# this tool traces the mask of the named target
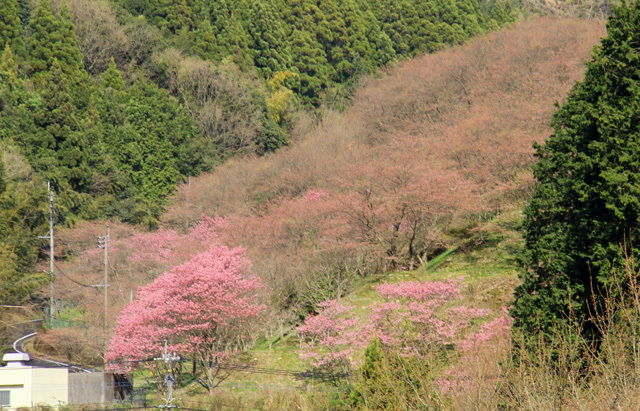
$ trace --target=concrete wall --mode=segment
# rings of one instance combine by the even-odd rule
[[[111,402],[115,399],[114,392],[114,386],[113,375],[100,372],[94,373],[69,373],[68,379],[69,383],[69,404],[86,404]]]

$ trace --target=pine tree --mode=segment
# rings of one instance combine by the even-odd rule
[[[155,85],[144,80],[138,80],[129,91],[130,98],[126,106],[127,136],[124,147],[111,148],[121,153],[121,160],[129,172],[134,183],[145,198],[162,203],[168,194],[172,192],[180,175],[177,162],[180,157],[176,147],[193,135],[193,129],[183,128],[184,113],[176,110],[175,105],[171,103],[166,92],[158,89]]]
[[[22,27],[28,26],[31,17],[33,13],[34,5],[32,0],[17,0],[18,12],[19,17]]]
[[[459,11],[460,18],[463,29],[466,35],[470,37],[478,35],[482,30],[481,26],[482,18],[477,0],[457,0],[456,4]]]
[[[4,0],[0,5],[0,47],[4,48],[6,44],[10,46],[18,56],[24,57],[26,53],[25,52],[24,42],[21,35],[22,31],[19,15],[18,5],[16,0]]]
[[[593,52],[592,61],[588,63],[584,79],[573,87],[564,105],[557,110],[552,121],[554,132],[544,144],[536,146],[538,161],[532,170],[539,184],[525,212],[525,246],[522,255],[523,270],[520,276],[524,283],[516,289],[514,305],[511,312],[515,319],[515,326],[526,333],[537,334],[567,323],[572,315],[577,323],[588,318],[602,297],[603,289],[618,279],[614,274],[622,269],[627,257],[637,264],[636,247],[640,225],[640,51],[640,4],[637,0],[615,8],[613,17],[607,23],[607,35]],[[584,329],[587,334],[596,333],[594,324],[587,322]]]
[[[83,57],[79,49],[78,44],[75,27],[72,21],[69,9],[65,1],[61,5],[58,18],[60,22],[60,36],[61,38],[60,47],[55,51],[54,56],[60,63],[66,65],[66,67],[62,66],[65,72],[73,73],[79,70],[84,70],[84,66],[82,61]]]
[[[189,29],[193,26],[192,13],[185,0],[158,0],[157,5],[154,9],[154,23],[165,30],[175,34],[175,33],[184,28]]]
[[[29,90],[22,79],[18,77],[17,72],[18,68],[15,62],[11,48],[7,45],[0,58],[0,140],[11,140],[16,141],[25,156],[31,161],[41,148],[38,137],[41,130],[35,124],[35,110],[40,104],[40,97]]]
[[[382,0],[376,8],[372,8],[372,11],[380,22],[383,31],[391,41],[396,55],[403,55],[408,54],[410,50],[411,38],[410,31],[404,16],[411,13],[405,13],[401,8],[398,0]]]
[[[366,72],[369,68],[366,59],[370,52],[370,45],[365,35],[366,31],[361,18],[360,11],[356,3],[350,0],[335,2],[331,0],[318,2],[318,6],[326,17],[326,31],[331,34],[319,39],[324,47],[330,63],[337,74],[334,80],[338,82],[346,82],[358,72]]]
[[[75,116],[74,109],[71,99],[69,86],[66,77],[62,74],[61,64],[55,59],[46,79],[46,86],[42,93],[43,103],[42,110],[39,117],[39,125],[46,130],[52,138],[52,142],[50,145],[54,150],[64,141],[68,139],[70,133],[77,129],[77,121]]]
[[[233,8],[221,0],[220,4],[216,3],[218,7],[211,13],[217,13],[215,23],[217,41],[220,55],[223,57],[230,56],[232,61],[242,68],[246,69],[253,66],[253,57],[249,50],[252,40],[242,23],[243,19],[247,18],[248,12],[247,5],[243,2],[237,2]]]
[[[291,0],[286,9],[285,20],[290,31],[288,33],[291,55],[295,57],[291,63],[299,75],[295,80],[296,84],[295,89],[306,103],[318,106],[321,102],[321,96],[337,76],[334,67],[329,64],[327,52],[333,39],[333,34],[330,29],[325,15],[315,0]]]
[[[365,35],[372,47],[371,51],[367,57],[370,63],[372,68],[385,65],[394,60],[396,54],[391,40],[387,34],[382,30],[380,25],[372,11],[368,10],[364,12],[363,19],[367,31]]]

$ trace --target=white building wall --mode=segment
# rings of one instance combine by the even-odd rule
[[[32,398],[33,404],[47,404],[55,406],[62,405],[68,403],[68,369],[64,368],[32,368]]]
[[[0,368],[0,391],[9,391],[10,399],[10,408],[14,408],[22,406],[31,406],[31,392],[32,386],[31,369],[24,367],[19,368]]]
[[[68,370],[65,368],[42,368],[20,367],[0,367],[0,391],[10,391],[10,409],[14,409],[18,407],[29,407],[39,404],[45,404],[57,406],[68,402]]]

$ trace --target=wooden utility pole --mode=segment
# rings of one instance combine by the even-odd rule
[[[54,291],[54,282],[55,278],[54,273],[54,195],[49,186],[50,194],[50,229],[49,233],[50,247],[50,299],[50,312],[52,324],[54,319],[55,312]]]
[[[108,244],[110,231],[110,227],[111,226],[107,225],[107,235],[99,237],[100,246],[104,248],[104,285],[103,283],[104,291],[104,324],[103,324],[105,331],[107,328],[107,323],[108,301]]]
[[[50,204],[50,228],[48,236],[38,236],[38,238],[43,239],[48,238],[50,247],[50,265],[49,263],[50,289],[49,314],[51,323],[50,324],[51,327],[53,324],[55,312],[54,291],[54,282],[55,278],[54,273],[54,208],[54,194],[51,188],[50,182],[47,183],[48,188]]]

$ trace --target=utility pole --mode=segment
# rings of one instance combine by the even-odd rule
[[[39,239],[44,239],[48,238],[50,245],[50,268],[49,272],[50,280],[50,303],[49,305],[50,323],[51,327],[53,324],[55,312],[54,295],[54,282],[55,278],[54,273],[54,205],[54,194],[51,188],[51,184],[49,181],[47,184],[48,188],[50,204],[50,228],[48,236],[38,236]]]
[[[110,227],[111,226],[107,225],[107,235],[98,237],[99,239],[99,247],[104,247],[104,310],[104,329],[107,330],[107,323],[108,301],[108,244],[110,231]]]
[[[163,360],[167,366],[169,371],[165,379],[165,384],[167,387],[168,392],[165,405],[160,405],[158,406],[161,410],[172,409],[176,407],[176,406],[172,404],[173,398],[173,386],[175,379],[173,374],[174,368],[173,363],[181,360],[181,357],[176,355],[175,353],[171,354],[167,353],[167,340],[164,340],[164,355],[160,358],[155,358],[155,360]]]

